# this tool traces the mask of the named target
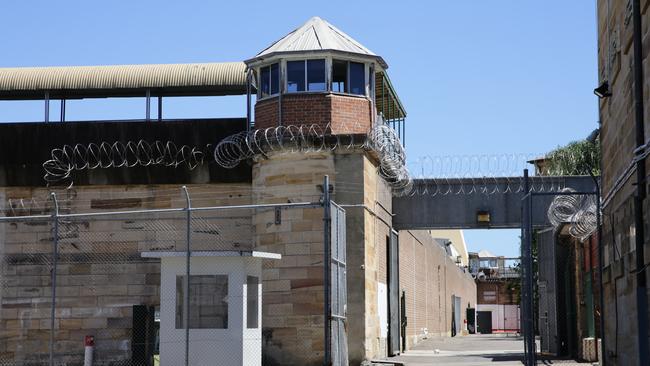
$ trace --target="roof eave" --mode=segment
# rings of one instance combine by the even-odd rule
[[[255,66],[266,61],[277,57],[298,55],[303,54],[307,55],[326,54],[335,54],[375,60],[384,70],[388,69],[388,65],[382,57],[377,55],[371,55],[332,49],[324,49],[320,50],[308,50],[286,51],[278,51],[256,56],[250,59],[244,61],[248,67]]]

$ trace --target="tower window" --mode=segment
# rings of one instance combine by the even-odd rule
[[[260,77],[260,97],[262,98],[279,93],[279,65],[280,64],[276,63],[269,66],[263,67],[261,68]]]
[[[338,60],[333,60],[332,69],[332,91],[337,92],[361,95],[365,95],[365,65],[362,63]]]
[[[312,60],[287,61],[287,92],[318,91],[325,91],[326,89],[325,59],[314,59]]]
[[[307,78],[308,82],[307,86],[309,91],[326,91],[325,74],[325,60],[321,59],[319,60],[307,60]]]
[[[299,92],[305,90],[305,62],[301,60],[302,61],[287,61],[287,92]]]
[[[349,64],[350,94],[365,95],[365,67],[363,63],[351,62]]]
[[[347,67],[348,61],[333,60],[332,69],[332,91],[337,92],[346,93],[348,92],[347,87]]]

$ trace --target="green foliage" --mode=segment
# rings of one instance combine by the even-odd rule
[[[544,171],[544,175],[589,175],[590,172],[596,176],[600,175],[600,166],[601,152],[599,140],[597,138],[595,143],[585,140],[579,141],[575,141],[551,151],[546,157]]]

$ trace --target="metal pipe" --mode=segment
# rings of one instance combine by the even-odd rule
[[[324,250],[323,258],[324,276],[324,354],[323,366],[331,366],[331,354],[330,317],[331,311],[330,276],[331,254],[330,241],[331,219],[329,185],[329,176],[325,174],[323,185],[323,218],[324,226],[323,230]]]
[[[196,207],[190,208],[190,211],[205,211],[218,210],[241,209],[247,209],[282,208],[311,208],[322,207],[322,203],[310,202],[298,202],[296,203],[262,204],[226,206]],[[58,215],[61,218],[89,217],[100,216],[111,216],[128,214],[151,213],[169,213],[186,211],[188,208],[172,208],[170,209],[134,210],[130,211],[119,211],[103,212],[85,213],[63,214]],[[22,216],[0,217],[0,222],[7,221],[11,222],[16,221],[20,221],[40,219],[48,219],[52,217],[49,215],[37,215],[33,216]]]
[[[278,67],[279,83],[280,83],[278,87],[278,125],[281,126],[283,125],[282,101],[282,97],[284,90],[284,81],[283,68],[282,68],[280,63],[279,62]],[[305,75],[305,82],[307,82],[307,79]],[[307,69],[305,64],[305,73]]]
[[[246,131],[250,133],[251,125],[251,72],[250,68],[247,72],[247,81],[246,85],[247,101],[246,99],[247,105],[246,104],[247,113],[247,120]]]
[[[50,336],[49,337],[49,365],[54,366],[54,344],[55,322],[56,298],[56,285],[57,273],[58,251],[59,223],[59,207],[56,195],[53,191],[51,195],[54,205],[52,217],[54,223],[53,234],[53,252],[51,278],[52,295],[51,302]]]
[[[597,196],[599,194],[597,190],[595,191],[586,191],[560,192],[531,192],[530,194],[534,196],[563,196],[584,195],[595,195]]]
[[[522,217],[521,240],[522,240],[521,249],[523,275],[521,279],[522,294],[521,301],[521,305],[523,318],[521,324],[522,329],[524,336],[524,348],[525,362],[527,366],[530,366],[531,356],[529,350],[528,308],[529,294],[527,290],[528,279],[529,273],[527,256],[528,252],[527,246],[528,244],[529,227],[528,218],[528,207],[530,195],[530,189],[528,169],[524,169],[524,196],[522,199]]]
[[[65,122],[66,114],[66,102],[65,98],[62,98],[60,102],[61,102],[60,115],[60,120],[61,122]]]
[[[529,200],[528,209],[527,247],[528,253],[527,259],[528,263],[528,274],[527,278],[528,282],[528,291],[529,295],[528,304],[528,326],[529,338],[528,342],[529,352],[531,356],[531,366],[536,364],[536,348],[535,333],[534,320],[535,312],[534,291],[533,250],[532,246],[533,234],[533,218],[532,214],[533,210],[533,195],[529,195],[528,202]]]
[[[639,365],[650,365],[650,356],[648,346],[648,307],[644,243],[645,239],[643,203],[646,197],[645,179],[646,175],[645,158],[636,160],[636,194],[634,198],[636,265],[636,297],[638,356]],[[634,76],[635,123],[636,154],[643,154],[638,150],[645,145],[643,87],[643,56],[642,23],[640,4],[640,0],[632,0],[633,20]]]
[[[158,122],[160,122],[162,121],[163,107],[163,100],[161,95],[159,95],[158,98],[158,110],[157,112]]]
[[[598,253],[598,268],[597,277],[599,288],[599,311],[600,309],[599,323],[601,343],[600,348],[603,356],[599,361],[601,366],[605,366],[606,364],[605,350],[606,340],[604,315],[605,311],[604,294],[604,288],[602,270],[604,266],[603,259],[602,230],[601,203],[601,193],[600,184],[597,177],[589,170],[589,174],[594,182],[596,189],[596,210],[597,232],[597,236],[596,240]],[[598,337],[595,337],[596,357],[597,359],[599,354]],[[601,164],[601,171],[602,173],[602,161]],[[589,262],[592,266],[593,269],[593,263]],[[594,316],[597,314],[594,310]],[[590,251],[590,259],[591,257],[591,249]],[[592,287],[592,294],[593,292],[593,285]]]
[[[50,99],[49,92],[47,91],[45,92],[44,101],[44,120],[47,124],[49,122],[50,106]]]
[[[146,121],[149,122],[150,120],[151,105],[150,104],[151,98],[151,94],[150,89],[147,89],[146,92]]]
[[[187,222],[186,233],[186,279],[185,283],[186,287],[185,296],[185,307],[184,305],[185,315],[185,366],[189,365],[189,335],[190,303],[189,305],[190,297],[190,266],[191,250],[190,246],[191,236],[191,201],[188,190],[186,186],[181,186],[186,199],[186,218]]]

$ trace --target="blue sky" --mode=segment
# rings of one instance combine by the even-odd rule
[[[426,155],[520,153],[541,153],[570,141],[586,137],[597,125],[597,102],[592,92],[597,82],[595,1],[568,1],[564,0],[524,1],[509,0],[368,2],[364,1],[157,1],[35,1],[3,2],[0,12],[0,22],[3,26],[0,67],[238,61],[249,58],[314,15],[319,15],[355,38],[388,61],[391,78],[407,110],[407,150],[410,161]],[[165,111],[167,117],[222,116],[241,116],[245,114],[243,97],[188,100],[182,99],[166,102]],[[142,118],[144,114],[143,100],[134,99],[127,101],[86,100],[68,103],[68,119],[101,118]],[[517,231],[467,231],[466,236],[470,250],[486,247],[497,253],[514,255],[518,247]],[[0,121],[24,121],[42,119],[42,104],[31,102],[0,102]]]

